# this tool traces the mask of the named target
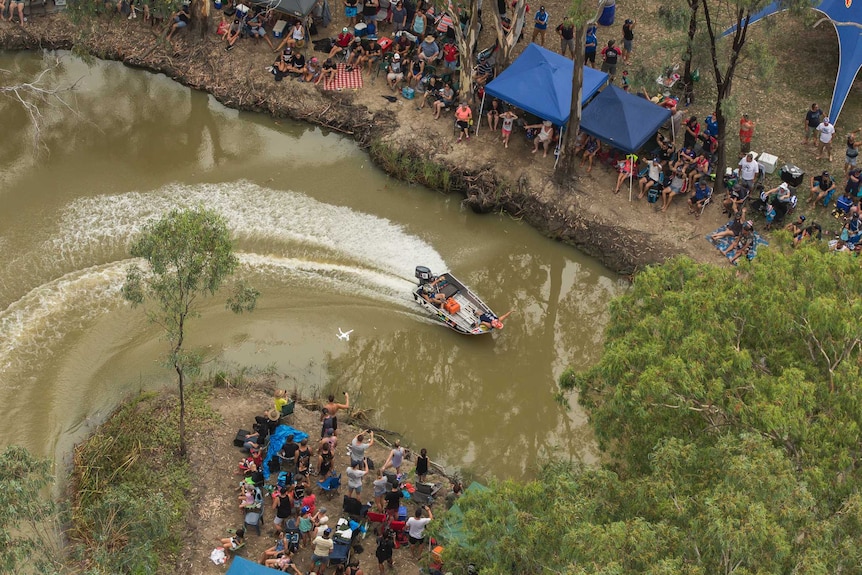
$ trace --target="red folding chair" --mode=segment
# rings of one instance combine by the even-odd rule
[[[407,535],[404,531],[406,527],[406,521],[393,521],[389,523],[388,527],[395,535],[395,548],[397,549],[409,543]]]
[[[380,527],[375,527],[375,532],[379,534],[383,533],[386,527],[387,519],[386,514],[370,511],[366,513],[366,517],[370,523],[381,523]]]

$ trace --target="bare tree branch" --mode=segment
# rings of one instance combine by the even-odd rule
[[[28,116],[33,129],[33,146],[37,151],[42,144],[43,127],[44,121],[43,108],[47,106],[58,106],[76,115],[77,111],[65,98],[63,94],[70,92],[76,87],[77,81],[67,86],[60,87],[51,85],[52,73],[58,70],[62,63],[56,56],[51,63],[40,71],[32,80],[10,85],[0,85],[0,95],[6,97],[22,107]],[[12,71],[0,68],[0,74],[11,76],[16,75]]]

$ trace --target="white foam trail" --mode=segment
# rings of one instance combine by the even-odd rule
[[[126,269],[133,260],[122,260],[73,272],[35,289],[0,313],[0,333],[5,334],[0,344],[0,375],[33,365],[35,360],[43,360],[53,353],[54,345],[72,332],[84,329],[100,316],[123,305],[120,293]],[[396,306],[403,311],[416,311],[409,296],[410,282],[392,275],[359,267],[253,254],[238,253],[247,274],[274,278],[279,282],[337,293],[350,293],[352,297],[363,298]]]
[[[0,374],[16,368],[32,365],[31,361],[36,357],[51,357],[54,343],[70,332],[81,328],[100,315],[120,304],[119,292],[125,273],[125,262],[116,262],[76,271],[34,289],[0,313],[0,333],[4,334],[0,342]]]
[[[242,181],[228,184],[170,185],[154,192],[144,193],[135,192],[119,195],[79,199],[70,204],[63,214],[57,235],[46,242],[45,253],[58,254],[67,262],[78,267],[107,248],[126,250],[129,242],[147,222],[174,208],[202,205],[215,210],[225,217],[232,232],[240,243],[264,241],[290,256],[295,248],[327,251],[336,260],[353,262],[407,279],[412,278],[415,265],[425,265],[434,270],[445,271],[445,264],[439,254],[423,240],[404,231],[402,227],[386,219],[323,203],[298,193],[266,189],[249,182]]]

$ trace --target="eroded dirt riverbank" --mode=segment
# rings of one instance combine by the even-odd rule
[[[456,143],[450,118],[434,119],[427,109],[416,111],[416,99],[391,102],[380,96],[391,94],[382,76],[364,73],[364,87],[354,91],[324,91],[318,86],[293,81],[275,82],[264,69],[275,57],[265,43],[242,40],[232,52],[226,52],[220,39],[212,33],[201,39],[181,35],[170,44],[159,37],[159,29],[138,21],[107,17],[85,24],[75,24],[63,13],[32,18],[25,28],[4,22],[0,26],[0,46],[10,50],[72,49],[166,75],[187,86],[210,93],[225,106],[313,124],[351,136],[361,147],[368,148],[375,163],[394,176],[465,197],[465,203],[478,212],[502,211],[523,220],[547,236],[577,247],[619,273],[630,274],[639,268],[682,252],[700,261],[724,261],[702,237],[723,222],[716,208],[711,208],[699,222],[688,215],[684,200],[679,200],[667,214],[658,213],[644,200],[629,202],[628,193],[612,194],[614,173],[598,165],[591,174],[584,174],[571,188],[563,189],[552,182],[553,158],[530,154],[531,147],[522,136],[514,136],[509,149],[503,149],[498,134],[484,129],[467,143]]]

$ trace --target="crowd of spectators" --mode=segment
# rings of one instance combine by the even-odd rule
[[[290,404],[285,390],[276,390],[271,408],[255,418],[254,431],[236,440],[245,453],[235,472],[243,477],[239,483],[238,508],[243,518],[243,528],[229,531],[228,536],[218,538],[219,548],[228,554],[238,553],[247,541],[250,531],[271,525],[274,544],[262,551],[258,558],[260,564],[297,575],[310,572],[323,575],[332,567],[336,574],[363,575],[359,555],[336,555],[336,545],[344,542],[344,528],[360,514],[370,530],[375,530],[377,546],[373,555],[382,574],[387,564],[392,569],[395,548],[409,545],[412,560],[424,558],[427,549],[425,528],[435,518],[427,501],[417,505],[409,518],[404,510],[407,503],[404,493],[412,489],[405,464],[410,456],[399,440],[383,450],[386,458],[374,465],[371,448],[379,443],[373,431],[361,431],[350,439],[343,438],[344,426],[337,416],[350,410],[349,394],[344,393],[344,403],[338,403],[332,394],[321,408],[319,429],[302,432],[294,428],[288,430],[280,447],[276,448],[270,443],[286,411],[293,413],[295,404]],[[430,465],[426,449],[422,449],[411,467],[418,485],[427,481]],[[344,493],[342,519],[337,519],[321,502],[321,497],[332,498],[334,489]],[[339,449],[346,451],[347,456],[342,464],[335,455]],[[263,464],[269,465],[270,479],[265,479]],[[348,529],[358,535],[361,529],[358,523]],[[460,493],[460,484],[455,483],[452,490],[454,496]],[[341,476],[346,476],[346,486],[339,486]],[[302,441],[297,441],[297,433],[303,433]],[[404,535],[400,540],[395,530]],[[381,522],[376,529],[372,522]]]
[[[490,97],[479,111],[467,103],[481,101],[485,86],[497,73],[493,48],[479,52],[473,66],[473,86],[461,86],[459,49],[455,40],[455,27],[466,27],[468,15],[456,20],[426,0],[341,0],[347,25],[333,38],[314,42],[314,49],[323,53],[320,58],[307,55],[314,19],[300,20],[257,4],[247,5],[231,0],[225,5],[217,31],[229,52],[243,38],[264,42],[279,55],[267,69],[278,82],[287,77],[314,84],[331,83],[340,73],[358,71],[373,79],[382,73],[391,92],[416,99],[416,110],[431,109],[434,119],[450,118],[456,143],[469,141],[478,121],[485,123],[493,133],[500,129],[498,141],[508,149],[513,132],[523,135],[527,145],[546,158],[559,142],[559,129],[550,122]],[[762,169],[751,150],[757,124],[745,113],[738,118],[739,155],[728,154],[733,172],[729,177],[714,174],[714,161],[718,146],[718,125],[715,114],[709,114],[701,123],[696,115],[685,114],[677,99],[663,95],[651,99],[672,112],[667,132],[657,136],[654,149],[638,156],[621,156],[592,135],[580,133],[574,150],[588,174],[598,161],[616,168],[616,194],[627,181],[637,190],[637,199],[647,198],[662,214],[668,212],[677,196],[687,195],[689,212],[697,219],[712,200],[713,188],[721,187],[719,204],[731,221],[748,221],[748,211],[762,212],[767,229],[794,212],[799,201],[811,209],[834,205],[839,216],[849,220],[859,209],[858,129],[847,133],[843,182],[824,171],[808,179],[808,188],[794,189],[785,184],[766,190]],[[560,53],[607,72],[612,83],[620,76],[624,90],[628,87],[627,73],[617,69],[634,58],[636,21],[626,18],[620,28],[603,29],[603,33],[617,31],[620,37],[600,38],[597,25],[588,23],[583,54],[574,55],[574,24],[568,15],[555,22],[543,5],[531,15],[527,6],[521,24],[532,23],[531,41],[544,45],[549,28],[558,35]],[[815,103],[805,114],[803,145],[814,144],[818,160],[832,160],[836,128]],[[189,25],[189,6],[184,5],[168,19],[167,39],[171,39]],[[505,31],[512,27],[508,0],[497,1]],[[280,20],[287,20],[276,47],[270,34]],[[135,10],[134,5],[118,0],[117,10]],[[815,237],[817,230],[810,229],[805,237]]]

